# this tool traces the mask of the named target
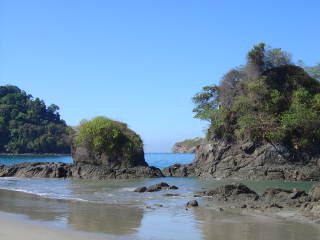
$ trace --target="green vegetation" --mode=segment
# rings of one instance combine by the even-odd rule
[[[34,99],[31,95],[21,90],[17,86],[0,86],[0,152],[5,153],[70,153],[70,146],[68,143],[68,136],[71,130],[62,119],[61,121],[58,111],[59,107],[53,104],[47,107],[43,101],[38,98]]]
[[[196,149],[201,143],[203,139],[199,137],[195,137],[197,138],[188,139],[184,139],[186,140],[180,142],[176,142],[172,148],[172,152],[175,153],[193,153],[197,150]]]
[[[190,148],[195,147],[201,144],[202,138],[198,137],[191,139],[186,139],[183,141],[175,143],[177,144],[177,145],[185,147],[189,149]]]
[[[124,159],[129,159],[133,157],[136,153],[143,151],[143,143],[139,135],[138,135],[133,131],[129,129],[125,123],[118,122],[104,117],[96,117],[89,121],[85,120],[81,122],[79,127],[77,128],[78,132],[76,136],[74,141],[77,146],[85,145],[99,155],[105,153],[109,156],[120,156]]]
[[[294,65],[291,61],[290,55],[278,48],[267,48],[264,43],[260,43],[248,53],[246,66],[233,69],[226,74],[218,86],[207,86],[199,93],[194,96],[193,100],[196,105],[194,109],[195,117],[209,121],[208,138],[223,139],[228,141],[251,140],[258,144],[266,142],[273,144],[282,144],[293,150],[307,152],[314,152],[319,151],[320,137],[320,82],[315,78],[319,77],[319,66],[304,68]]]

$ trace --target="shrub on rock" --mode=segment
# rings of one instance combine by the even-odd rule
[[[143,143],[139,135],[127,127],[127,124],[109,119],[105,117],[96,117],[89,121],[82,121],[80,125],[77,129],[77,132],[73,140],[72,149],[72,155],[75,163],[101,165],[112,168],[129,168],[137,166],[148,166],[144,158]]]

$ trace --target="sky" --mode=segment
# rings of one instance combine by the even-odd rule
[[[256,44],[263,42],[291,53],[295,61],[301,59],[310,66],[320,62],[320,22],[319,18],[320,0],[279,0],[275,1],[237,0],[212,1],[198,0],[48,0],[0,0],[0,85],[16,85],[34,96],[44,100],[47,105],[54,103],[59,106],[61,116],[69,125],[76,126],[81,120],[102,116],[125,122],[143,138],[146,152],[169,152],[173,144],[178,141],[203,135],[208,124],[193,117],[191,98],[205,85],[218,84],[223,74],[232,68],[245,63],[246,53]]]

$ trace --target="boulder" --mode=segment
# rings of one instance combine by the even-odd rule
[[[134,192],[136,192],[141,193],[146,191],[147,189],[144,185],[143,187],[139,187],[134,190]]]
[[[139,187],[134,190],[136,192],[142,193],[143,192],[155,192],[163,190],[175,190],[179,188],[175,186],[173,186],[175,185],[171,186],[170,185],[164,182],[160,182],[162,183],[155,184],[148,187],[142,186],[144,187]]]
[[[189,207],[198,207],[199,205],[197,201],[196,200],[192,200],[188,202],[187,202],[186,206]]]
[[[212,190],[209,190],[197,193],[197,196],[203,196],[216,198],[218,200],[226,201],[230,200],[235,201],[255,201],[259,199],[259,195],[257,193],[250,189],[245,185],[241,183],[236,183],[234,184],[229,184],[221,186],[218,187]]]

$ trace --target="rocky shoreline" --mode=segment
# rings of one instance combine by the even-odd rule
[[[293,156],[292,152],[282,146],[275,146],[271,144],[257,145],[251,142],[230,143],[222,141],[210,141],[206,140],[198,147],[194,163],[184,165],[180,164],[176,164],[168,167],[163,170],[164,176],[215,178],[234,179],[257,180],[279,180],[302,181],[320,181],[320,156],[310,156],[306,154],[302,154],[298,157]]]
[[[154,167],[144,166],[138,166],[130,168],[109,168],[105,166],[96,165],[88,164],[73,164],[59,163],[37,162],[32,163],[25,163],[10,165],[0,165],[0,177],[11,177],[34,178],[68,178],[91,179],[119,179],[142,178],[146,177],[151,178],[158,177],[162,177],[163,175],[160,169]]]
[[[312,189],[307,193],[301,190],[295,189],[268,188],[260,195],[243,184],[235,183],[218,187],[214,189],[199,192],[194,195],[195,198],[203,198],[212,202],[207,205],[209,207],[213,207],[219,211],[231,210],[240,212],[242,214],[257,215],[261,215],[288,219],[289,216],[291,220],[307,221],[319,224],[320,222],[320,184],[314,185]],[[188,201],[187,206],[190,205]]]

